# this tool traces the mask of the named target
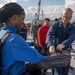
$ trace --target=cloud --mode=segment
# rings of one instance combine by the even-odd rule
[[[45,17],[49,17],[50,19],[53,19],[56,18],[56,17],[59,18],[61,16],[62,10],[63,10],[64,6],[58,6],[57,4],[56,6],[46,6],[46,7],[43,7],[43,8],[41,7],[41,9],[43,9],[44,16],[43,17],[45,18]],[[35,13],[37,13],[37,9],[38,7],[37,6],[35,7],[33,6],[28,7],[27,9],[25,8],[24,3],[25,1],[30,1],[30,0],[1,0],[4,1],[4,3],[8,3],[8,2],[17,2],[17,3],[20,3],[23,6],[23,8],[25,8],[25,12],[26,12],[26,18],[25,21],[32,21],[33,19],[35,19]],[[41,14],[42,12],[41,12],[42,10],[40,11],[40,19],[42,18],[42,16],[41,16],[42,14]],[[2,2],[3,3],[3,2]],[[44,8],[44,9],[43,8]]]
[[[3,4],[5,1],[4,0],[0,0],[0,4]]]
[[[20,1],[26,1],[27,2],[31,0],[17,0]]]
[[[17,2],[17,0],[3,0],[7,3],[12,2]]]
[[[53,6],[55,5],[52,6],[48,5],[49,6],[45,5],[47,6],[45,7],[42,6],[41,8],[40,15],[40,19],[42,19],[42,10],[43,10],[44,17],[43,15],[44,18],[47,17],[51,19],[53,19],[61,17],[63,10],[65,7],[69,7],[72,8],[74,13],[73,14],[73,18],[71,19],[75,19],[75,0],[65,0],[65,5],[60,5],[62,6],[57,5]],[[35,19],[35,13],[37,13],[37,8],[39,7],[35,6],[37,7],[31,6],[27,8],[26,9],[25,2],[29,1],[31,0],[0,0],[0,7],[4,4],[10,2],[16,2],[22,5],[23,7],[24,9],[25,7],[26,16],[26,20],[25,18],[26,23],[28,21],[33,21],[31,20]],[[44,8],[42,8],[42,7],[43,7]]]
[[[50,6],[44,7],[43,12],[44,10],[45,17],[48,17],[52,19],[61,17],[62,12],[64,7],[63,5],[59,7],[60,6],[56,5],[54,6]]]
[[[63,10],[65,7],[69,7],[72,8],[73,12],[73,15],[72,20],[75,20],[75,0],[65,0],[65,5],[60,5],[62,6],[57,5],[53,6],[47,6],[40,9],[42,9],[44,14],[44,18],[47,17],[51,19],[57,18],[61,17]],[[26,21],[29,20],[27,21],[35,19],[35,15],[34,15],[36,11],[37,13],[37,6],[36,8],[34,7],[29,7],[26,11],[26,17],[27,15]],[[41,20],[41,15],[40,17]],[[41,12],[39,13],[41,14]],[[44,8],[44,9],[43,10],[43,8]]]
[[[26,1],[31,1],[29,0],[23,0]]]
[[[26,17],[26,19],[24,20],[29,21],[33,21],[31,20],[35,19],[35,14],[37,11],[37,7],[34,7],[32,6],[27,9],[25,9]]]
[[[64,5],[61,6],[55,5],[55,6],[47,6],[40,9],[43,9],[44,16],[43,17],[45,18],[46,17],[50,18],[50,19],[55,19],[55,18],[58,18],[61,17],[62,14],[62,12],[64,8]],[[35,19],[35,13],[37,13],[37,7],[34,7],[32,6],[25,10],[26,11],[26,21],[29,21],[29,20],[32,21],[33,19]],[[42,19],[42,11],[40,11],[40,19]],[[44,8],[44,9],[43,8]]]

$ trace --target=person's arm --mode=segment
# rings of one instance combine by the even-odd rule
[[[69,38],[68,39],[62,42],[62,44],[66,46],[67,48],[71,46],[72,43],[75,39],[75,27],[73,25]]]
[[[55,35],[56,30],[58,26],[56,25],[58,24],[53,24],[50,28],[47,34],[46,39],[46,44],[49,49],[50,54],[54,54],[55,52],[55,47],[53,42]]]
[[[55,35],[56,30],[57,28],[57,24],[54,23],[49,29],[46,36],[46,41],[47,47],[54,46],[53,42]]]
[[[42,42],[43,39],[43,35],[42,37],[43,32],[42,34],[42,29],[39,28],[38,31],[38,42],[41,47],[43,47],[43,40]]]
[[[33,63],[36,63],[45,58],[47,58],[47,56],[44,56],[38,53],[37,50],[36,50],[32,48],[30,48],[30,46],[20,37],[15,38],[17,39],[12,40],[11,45],[12,45],[12,49],[10,50],[12,50],[13,58],[18,61],[25,61]]]

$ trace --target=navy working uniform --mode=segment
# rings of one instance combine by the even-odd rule
[[[71,47],[72,42],[75,40],[75,28],[71,23],[70,25],[69,21],[67,25],[65,29],[61,21],[57,21],[59,22],[54,23],[50,28],[47,34],[47,38],[46,41],[47,47],[54,46],[56,48],[58,44],[64,44],[66,49],[68,48],[72,48]],[[57,72],[57,75],[68,75],[69,68],[69,64],[68,66],[61,68],[62,67],[57,68],[53,68],[53,75],[56,75]],[[55,74],[55,72],[56,72],[56,73]]]
[[[16,34],[17,29],[15,27],[11,26],[8,27],[4,28],[3,30],[7,31],[5,32],[10,32],[11,33],[9,37],[7,38],[3,44],[2,49],[2,58],[3,62],[2,69],[2,75],[4,75],[4,74],[8,69],[9,67],[10,69],[10,71],[8,75],[19,75],[25,71],[25,65],[24,67],[26,61],[27,62],[36,63],[45,58],[47,58],[47,56],[44,56],[38,53],[35,49],[29,47],[31,46],[27,45],[29,44],[27,43],[26,42],[20,35]],[[0,36],[2,34],[0,31]]]
[[[33,34],[33,40],[34,42],[38,42],[37,36],[38,37],[37,35],[38,31],[38,26],[34,26],[34,24],[31,28],[31,34]]]

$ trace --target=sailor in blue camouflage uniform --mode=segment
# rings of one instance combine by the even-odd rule
[[[71,20],[73,11],[72,10],[71,8],[65,8],[62,15],[62,20],[60,21],[55,22],[50,28],[47,34],[47,37],[46,42],[47,46],[49,49],[50,54],[53,54],[57,52],[57,51],[61,51],[64,47],[66,49],[71,48],[71,45],[72,43],[75,39],[75,28],[69,21]],[[56,67],[55,66],[52,70],[53,75],[68,75],[69,69],[69,65],[70,67],[69,63],[66,67],[58,67],[58,68]]]

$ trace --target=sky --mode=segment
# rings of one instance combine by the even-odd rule
[[[61,17],[62,13],[62,11],[63,11],[65,7],[69,7],[73,9],[74,10],[73,19],[74,21],[75,17],[75,7],[74,9],[75,4],[75,0],[41,0],[41,6],[40,15],[40,19],[42,19],[42,10],[43,12],[43,18],[47,18],[45,17],[52,19],[58,18]],[[0,7],[5,4],[11,2],[16,2],[20,4],[24,9],[26,14],[25,22],[31,22],[34,18],[35,20],[35,13],[37,13],[38,5],[38,1],[40,0],[0,0]]]

